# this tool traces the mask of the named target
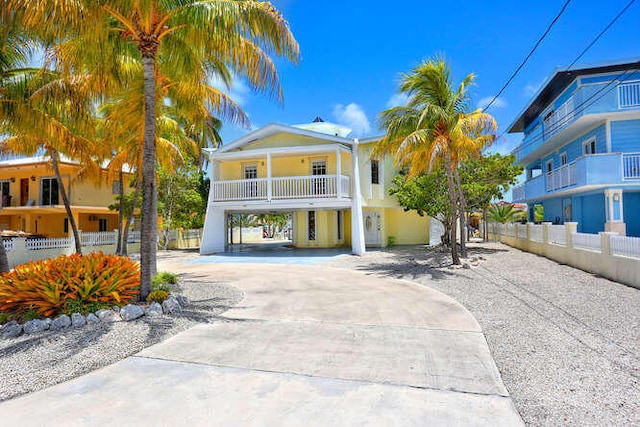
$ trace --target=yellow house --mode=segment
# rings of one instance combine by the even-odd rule
[[[378,138],[357,139],[348,137],[350,129],[316,119],[313,123],[293,126],[270,124],[251,133],[218,150],[209,151],[211,185],[201,247],[202,255],[224,251],[227,244],[226,216],[235,213],[292,213],[293,245],[300,248],[323,248],[350,246],[354,254],[363,254],[366,247],[384,247],[390,244],[417,244],[429,242],[429,218],[420,216],[413,212],[405,212],[387,192],[397,172],[390,158],[379,160],[371,159],[371,151]]]
[[[0,212],[0,229],[20,231],[43,235],[47,237],[63,237],[69,235],[70,227],[57,182],[48,157],[31,157],[11,160],[0,161],[0,190],[2,205]],[[61,158],[59,165],[62,177],[70,202],[73,215],[79,229],[85,232],[112,231],[118,227],[118,213],[108,209],[109,205],[114,203],[114,197],[119,191],[120,181],[112,181],[99,187],[89,182],[84,182],[76,179],[80,168],[80,164]],[[128,175],[124,183],[128,185]],[[107,174],[105,169],[105,184]]]

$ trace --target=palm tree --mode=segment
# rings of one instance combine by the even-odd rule
[[[480,111],[469,112],[469,101],[468,89],[476,77],[471,73],[454,89],[449,67],[442,58],[436,58],[422,63],[401,78],[400,92],[406,94],[409,100],[406,106],[395,107],[379,113],[380,128],[386,130],[386,135],[377,145],[374,151],[374,156],[393,154],[397,165],[407,169],[410,177],[432,171],[436,164],[443,163],[446,174],[451,211],[450,236],[452,259],[454,264],[460,264],[456,243],[457,223],[464,206],[464,199],[461,195],[459,175],[455,172],[459,162],[471,156],[477,156],[483,147],[493,141],[496,124],[493,117]]]
[[[509,204],[494,204],[489,208],[488,213],[488,219],[491,221],[501,223],[513,222],[519,217],[520,213],[514,209],[513,205]]]
[[[276,69],[267,52],[296,62],[299,54],[298,46],[285,20],[271,3],[237,0],[104,0],[100,2],[85,0],[8,0],[9,4],[24,11],[24,25],[40,32],[46,41],[81,37],[83,41],[81,49],[76,45],[75,53],[95,66],[89,73],[103,72],[106,77],[112,71],[109,66],[125,50],[135,50],[142,64],[144,87],[144,137],[143,141],[142,186],[141,299],[151,291],[151,278],[156,269],[157,220],[156,149],[156,121],[159,98],[170,99],[177,95],[191,99],[190,106],[177,104],[177,108],[191,109],[194,104],[241,123],[247,123],[247,119],[239,108],[220,92],[205,84],[211,74],[218,74],[226,83],[231,81],[229,70],[246,79],[252,88],[264,92],[280,100],[282,96]],[[170,86],[161,86],[165,78],[172,82]],[[75,52],[66,51],[64,57],[68,59]],[[111,77],[101,81],[106,86]]]

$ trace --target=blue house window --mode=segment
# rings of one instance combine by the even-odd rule
[[[584,142],[583,147],[583,154],[588,155],[592,154],[596,154],[596,141],[595,137],[594,137]]]

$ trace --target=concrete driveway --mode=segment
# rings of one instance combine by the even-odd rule
[[[242,290],[246,296],[240,305],[225,313],[221,322],[200,325],[123,361],[68,382],[0,404],[0,419],[8,425],[101,425],[332,426],[517,425],[523,424],[502,382],[478,323],[459,303],[441,293],[410,282],[369,276],[358,272],[315,266],[292,266],[245,264],[187,264],[176,262],[168,268],[206,280],[224,281]]]

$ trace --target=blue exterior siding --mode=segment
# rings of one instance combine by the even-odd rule
[[[626,224],[627,236],[640,236],[640,192],[623,192],[623,200],[624,220]]]
[[[579,202],[574,201],[574,221],[578,221],[578,231],[585,233],[597,233],[604,230],[604,225],[606,220],[605,215],[605,202],[604,193],[591,195],[579,196],[573,198],[579,200]]]
[[[635,152],[640,152],[640,120],[628,120],[626,121],[612,121],[611,124],[612,152],[624,152],[628,153]]]
[[[567,152],[568,164],[576,160],[583,155],[583,149],[582,144],[589,139],[595,136],[596,138],[596,149],[597,153],[606,153],[606,128],[604,124],[587,132],[583,135],[569,143],[543,158],[542,165],[543,171],[548,160],[553,159],[555,168],[561,167],[560,158],[560,154]]]
[[[618,73],[612,73],[603,75],[595,76],[585,76],[581,77],[580,82],[581,85],[584,85],[600,83],[607,83],[611,81],[616,78],[621,81],[631,81],[640,79],[640,71],[635,71],[630,74],[620,72]]]
[[[544,221],[556,223],[561,223],[563,218],[562,205],[562,200],[559,198],[553,199],[545,200],[541,202],[544,208]]]
[[[565,103],[574,93],[578,87],[578,85],[577,81],[574,81],[554,102],[554,108],[557,109]]]

